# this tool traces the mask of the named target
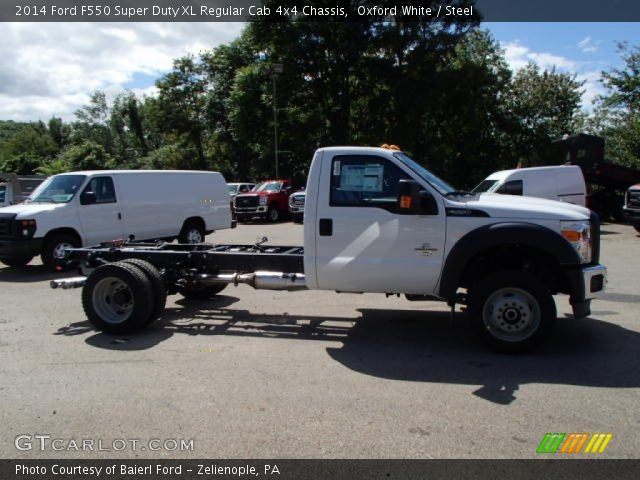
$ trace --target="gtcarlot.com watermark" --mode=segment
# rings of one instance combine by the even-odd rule
[[[159,451],[180,452],[194,450],[194,440],[178,438],[158,439],[159,438],[150,439],[116,438],[111,440],[84,438],[79,439],[71,438],[60,438],[47,434],[21,434],[15,437],[14,444],[16,449],[20,451],[34,451],[99,452],[148,451],[155,452]]]

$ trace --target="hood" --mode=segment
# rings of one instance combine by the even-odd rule
[[[589,220],[591,211],[587,208],[572,204],[558,201],[522,196],[518,196],[490,193],[483,193],[479,195],[453,198],[453,203],[470,208],[484,211],[494,218],[530,219],[551,220]]]
[[[51,204],[44,204],[35,203],[31,204],[21,204],[0,208],[0,213],[17,214],[19,219],[23,218],[26,219],[32,216],[48,212],[64,207],[65,203]]]
[[[266,192],[252,192],[240,193],[235,196],[238,197],[244,197],[263,196],[267,195],[270,193],[274,193],[272,192],[268,192],[264,191]]]

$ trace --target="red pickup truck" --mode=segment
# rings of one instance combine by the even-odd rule
[[[257,217],[268,220],[275,223],[288,214],[288,199],[291,193],[294,191],[293,184],[290,180],[269,180],[258,183],[251,192],[236,195],[234,199],[234,209],[238,221],[245,221]]]

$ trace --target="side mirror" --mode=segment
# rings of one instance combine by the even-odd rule
[[[438,215],[438,204],[432,194],[422,188],[420,184],[412,180],[400,180],[399,183],[397,203],[397,211],[399,214],[412,215]]]
[[[97,198],[95,192],[90,191],[86,191],[81,194],[81,196],[80,200],[82,205],[91,205],[96,203],[97,202]]]

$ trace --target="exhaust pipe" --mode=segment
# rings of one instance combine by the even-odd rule
[[[280,290],[291,291],[307,289],[305,275],[298,273],[270,272],[269,271],[258,271],[253,273],[241,274],[235,273],[229,274],[207,275],[196,275],[193,279],[200,283],[207,284],[233,284],[236,286],[239,284],[246,284],[251,286],[255,289]]]
[[[50,284],[50,288],[54,289],[61,288],[66,290],[67,289],[79,288],[84,286],[86,282],[86,277],[71,277],[71,278],[51,280]]]

